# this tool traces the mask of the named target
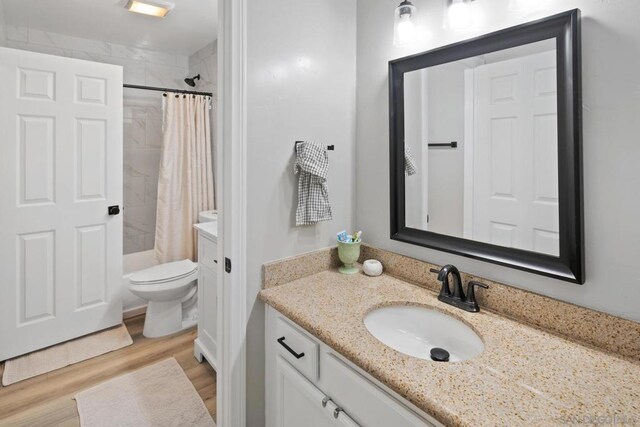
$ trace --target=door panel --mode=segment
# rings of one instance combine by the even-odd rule
[[[122,306],[117,291],[122,279],[122,217],[107,215],[107,206],[122,204],[122,67],[11,49],[0,48],[0,79],[4,82],[0,87],[0,201],[0,292],[0,361],[118,324],[122,321]]]
[[[559,255],[559,235],[557,118],[555,56],[555,50],[520,58],[482,65],[475,69],[475,80],[473,194],[473,239],[498,245],[512,247],[555,255]]]

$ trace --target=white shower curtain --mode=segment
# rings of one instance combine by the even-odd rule
[[[215,208],[211,141],[211,129],[209,108],[210,98],[205,96],[168,93],[163,99],[163,130],[162,153],[159,175],[156,222],[155,253],[157,260],[162,263],[185,259],[196,260],[195,233],[192,226],[197,222],[199,212]]]

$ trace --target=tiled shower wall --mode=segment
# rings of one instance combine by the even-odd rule
[[[154,99],[143,100],[125,96],[124,105],[124,163],[123,167],[124,195],[124,231],[123,242],[125,254],[148,250],[154,248],[158,180],[162,141],[162,116],[161,93]]]
[[[161,93],[128,89],[124,93],[124,219],[124,254],[152,249],[154,244],[158,174],[161,143]],[[101,41],[79,38],[22,27],[6,25],[4,33],[6,39],[4,43],[7,47],[119,65],[123,66],[124,83],[161,87],[189,89],[182,80],[189,74],[189,55],[176,55],[144,49],[119,45]]]
[[[217,41],[214,41],[192,54],[188,59],[190,76],[201,75],[201,80],[199,80],[195,89],[199,91],[210,92],[213,94],[211,103],[213,108],[210,110],[212,146],[214,185],[217,182],[215,153],[217,152],[216,147],[216,132],[217,128],[216,124],[217,110],[217,67],[218,63],[217,58]]]

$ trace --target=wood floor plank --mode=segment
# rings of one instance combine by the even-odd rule
[[[174,356],[203,400],[211,415],[215,420],[216,406],[216,373],[208,363],[198,363],[193,354],[193,341],[196,337],[196,331],[192,330],[167,337],[155,339],[146,338],[142,335],[144,315],[127,319],[125,323],[133,339],[133,345],[52,372],[4,387],[0,387],[0,426],[23,427],[45,427],[54,426],[75,427],[79,425],[79,420],[74,395],[78,392],[108,380]],[[0,376],[4,369],[4,364],[0,362]]]

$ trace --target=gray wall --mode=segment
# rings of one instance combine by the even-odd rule
[[[436,232],[459,237],[463,236],[464,190],[464,152],[465,98],[464,65],[459,62],[434,67],[428,71],[428,134],[426,139],[428,142],[443,143],[458,141],[457,149],[445,148],[429,148],[428,164],[429,176],[428,194],[429,200],[429,230]]]
[[[6,41],[5,36],[5,29],[4,10],[3,5],[1,1],[0,2],[0,46],[5,46]]]
[[[580,305],[596,309],[640,322],[640,274],[637,269],[640,252],[640,208],[638,163],[640,159],[640,119],[640,72],[640,26],[636,25],[640,12],[640,2],[629,0],[606,2],[587,0],[568,0],[560,2],[543,2],[548,6],[545,10],[533,13],[516,13],[508,11],[506,0],[473,2],[473,6],[478,13],[476,27],[465,33],[445,32],[442,28],[442,2],[417,0],[420,26],[430,30],[430,37],[413,49],[393,48],[393,4],[383,1],[359,1],[357,25],[357,88],[356,225],[364,230],[365,242],[396,252],[441,264],[451,262],[465,271]],[[582,29],[584,141],[584,177],[586,252],[586,283],[582,286],[389,240],[388,113],[388,60],[535,19],[578,6],[583,12]]]
[[[247,0],[247,61],[246,65],[247,145],[247,264],[248,312],[250,316],[247,333],[247,426],[264,426],[264,304],[255,298],[262,283],[261,266],[265,262],[328,246],[335,242],[335,233],[343,229],[353,230],[354,221],[355,87],[355,67],[356,51],[355,38],[356,0],[313,0],[283,1]],[[335,151],[329,152],[330,162],[328,188],[334,219],[314,226],[295,227],[294,215],[296,206],[297,182],[293,172],[294,141],[302,139],[335,145]]]

